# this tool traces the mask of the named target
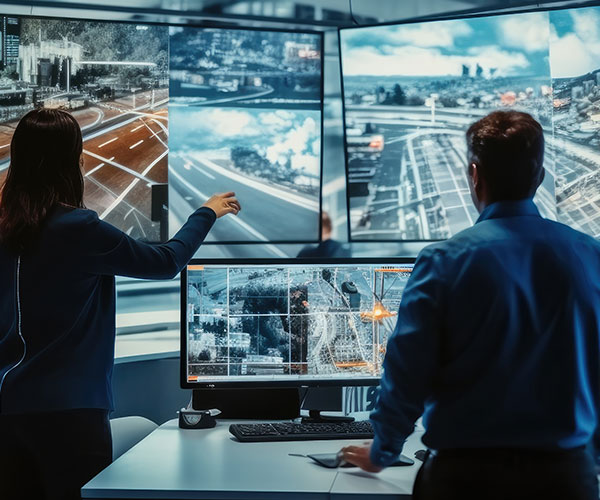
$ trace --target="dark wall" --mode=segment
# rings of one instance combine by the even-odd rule
[[[113,387],[115,410],[110,416],[114,418],[134,415],[146,417],[160,425],[166,421],[177,417],[177,411],[188,404],[191,396],[191,390],[184,390],[179,387],[179,353],[167,355],[163,354],[156,358],[142,357],[138,359],[116,360],[113,373]]]
[[[160,425],[168,420],[177,418],[177,411],[188,404],[191,397],[191,390],[184,390],[180,388],[179,374],[179,353],[164,353],[155,355],[133,357],[116,360],[113,373],[113,388],[115,409],[109,417],[114,418],[133,415],[146,417]],[[342,409],[342,391],[340,387],[312,389],[306,397],[302,394],[305,409],[316,408],[331,411],[338,411]]]

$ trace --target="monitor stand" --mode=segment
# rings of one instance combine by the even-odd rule
[[[194,389],[192,396],[192,408],[198,410],[216,408],[222,411],[218,418],[236,419],[281,420],[296,419],[300,413],[300,407],[299,392],[297,388],[250,388],[246,389],[214,388],[207,389]]]
[[[336,423],[338,424],[343,423],[349,423],[355,421],[354,417],[344,416],[329,416],[321,415],[321,410],[316,410],[312,409],[314,410],[309,410],[309,417],[302,417],[302,423]]]

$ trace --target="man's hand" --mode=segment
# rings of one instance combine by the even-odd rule
[[[207,207],[213,210],[218,218],[230,213],[237,215],[241,209],[241,206],[236,198],[234,192],[225,192],[227,193],[215,194],[208,199],[202,206]]]
[[[370,459],[370,454],[371,444],[367,443],[362,446],[348,446],[341,449],[342,460],[357,466],[366,471],[377,473],[384,469],[373,464]]]

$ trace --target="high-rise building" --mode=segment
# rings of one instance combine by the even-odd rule
[[[20,79],[32,84],[44,86],[53,86],[58,85],[65,90],[69,87],[69,77],[78,70],[77,62],[82,60],[83,46],[67,40],[41,40],[34,43],[20,46],[20,62],[18,70]]]

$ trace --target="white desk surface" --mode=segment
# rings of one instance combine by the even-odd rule
[[[220,421],[216,428],[204,430],[180,430],[175,419],[163,425],[119,458],[82,488],[82,498],[253,500],[314,500],[337,499],[394,495],[398,498],[409,498],[415,476],[421,462],[417,460],[414,466],[390,468],[379,474],[362,473],[357,469],[329,469],[321,467],[308,458],[289,456],[289,453],[307,454],[337,452],[342,446],[363,441],[297,441],[261,443],[239,443],[228,432],[230,421]],[[410,436],[405,448],[405,454],[413,459],[415,450],[424,448],[420,441],[421,431]]]
[[[418,450],[426,449],[425,445],[420,441],[424,431],[420,430],[412,434],[404,445],[403,454],[415,461],[415,465],[408,467],[390,467],[377,474],[371,474],[356,468],[339,468],[330,492],[330,500],[357,500],[361,498],[371,498],[375,497],[401,499],[411,499],[414,481],[422,462],[415,458],[414,453]]]

